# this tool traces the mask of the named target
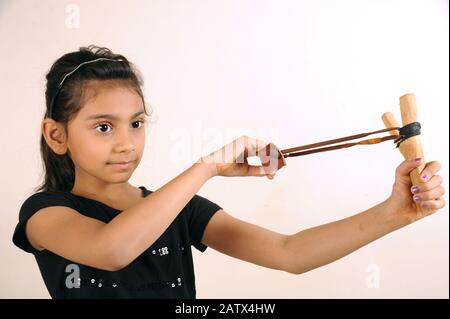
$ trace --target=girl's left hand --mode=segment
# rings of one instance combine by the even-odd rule
[[[403,219],[406,218],[407,223],[411,223],[417,220],[434,213],[445,206],[445,201],[443,197],[446,189],[442,186],[443,178],[437,174],[441,167],[440,162],[436,161],[428,162],[420,175],[423,182],[413,186],[409,174],[409,173],[422,163],[411,160],[404,160],[397,168],[395,174],[395,182],[390,196],[387,201],[388,201],[396,214]],[[422,208],[423,213],[416,207],[417,202]]]

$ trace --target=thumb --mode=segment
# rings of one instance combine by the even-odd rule
[[[419,158],[416,159],[408,160],[403,161],[397,168],[396,171],[396,179],[404,180],[409,182],[410,178],[409,176],[410,172],[421,165],[423,161],[423,159]]]

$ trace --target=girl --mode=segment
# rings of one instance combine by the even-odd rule
[[[196,193],[206,181],[215,176],[265,176],[271,179],[276,174],[237,160],[242,154],[247,154],[267,144],[262,141],[243,136],[216,152],[203,157],[178,176],[154,192],[145,188],[132,186],[128,181],[141,160],[145,139],[145,116],[147,112],[142,91],[142,82],[136,69],[124,56],[114,54],[106,48],[88,47],[62,56],[53,65],[47,75],[46,98],[46,113],[42,123],[41,150],[45,172],[44,183],[22,204],[13,240],[18,247],[34,255],[50,295],[54,298],[195,298],[196,294],[191,245],[203,252],[209,246],[225,254],[259,265],[296,274],[300,274],[334,261],[384,235],[421,218],[414,201],[419,201],[429,215],[444,207],[442,179],[437,173],[441,167],[438,161],[428,163],[423,172],[423,183],[412,185],[408,173],[420,164],[420,160],[403,162],[396,168],[395,181],[390,197],[370,209],[351,217],[290,235],[280,234],[237,219],[226,213],[221,207]],[[229,158],[217,160],[225,152]],[[227,152],[231,147],[235,153]]]

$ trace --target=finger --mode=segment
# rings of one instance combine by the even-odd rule
[[[248,156],[255,156],[257,155],[257,151],[259,150],[268,144],[268,143],[262,140],[250,137],[246,137],[247,140]]]
[[[243,159],[239,158],[239,161],[236,163],[241,163],[242,159],[244,162],[245,163],[247,163],[247,158],[249,157],[248,150],[248,139],[245,135],[243,138],[244,146]]]
[[[265,176],[270,179],[274,179],[275,175],[275,173],[266,173],[264,167],[260,166],[248,166],[247,176]]]
[[[445,199],[442,197],[440,197],[440,198],[432,200],[424,201],[420,203],[420,206],[427,209],[436,210],[443,208],[446,204]]]
[[[233,145],[234,144],[237,163],[246,163],[246,158],[258,155],[256,151],[268,144],[264,142],[264,141],[247,136],[242,136],[234,141]]]
[[[420,183],[420,185],[413,185],[411,188],[411,192],[414,194],[420,193],[421,192],[430,190],[437,187],[442,184],[443,180],[443,178],[439,175],[434,175],[429,181],[424,183]]]
[[[255,166],[249,165],[247,175],[250,176],[263,176],[267,175],[264,169],[264,167],[260,166]]]
[[[420,176],[422,181],[426,182],[441,169],[441,165],[439,161],[434,161],[427,163]]]
[[[270,173],[272,174],[266,174],[266,177],[271,180],[274,179],[275,175],[275,173]]]
[[[417,202],[422,201],[426,201],[431,200],[442,197],[445,193],[445,188],[441,185],[428,191],[418,193],[413,196],[413,200]]]
[[[404,179],[407,178],[408,182],[410,178],[409,176],[410,172],[422,164],[423,159],[417,159],[415,160],[405,160],[397,167],[395,172],[396,176],[396,178],[400,179]]]

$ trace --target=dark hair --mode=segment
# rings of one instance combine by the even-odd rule
[[[136,67],[123,56],[112,52],[108,48],[92,46],[82,47],[77,51],[65,54],[54,63],[46,76],[47,81],[45,94],[46,102],[45,118],[51,118],[62,124],[67,133],[68,122],[75,117],[85,101],[86,96],[85,92],[88,85],[93,81],[116,80],[133,89],[143,100],[145,113],[148,117],[142,89],[143,83],[142,77]],[[57,155],[48,145],[41,134],[40,145],[40,150],[43,162],[43,168],[45,175],[43,182],[35,191],[48,190],[70,191],[73,187],[75,180],[75,170],[69,149],[65,155]],[[85,63],[100,58],[105,58],[92,63]],[[72,73],[78,66],[80,66],[76,71]]]

